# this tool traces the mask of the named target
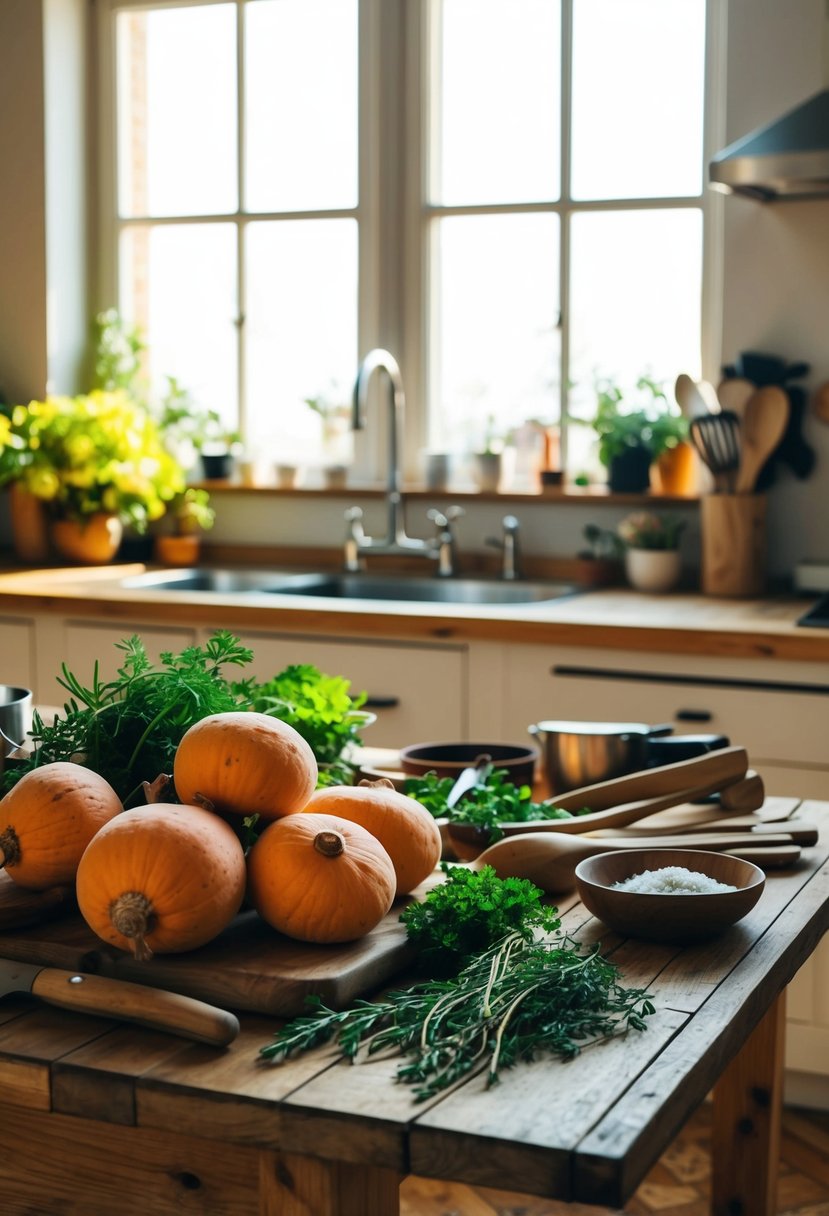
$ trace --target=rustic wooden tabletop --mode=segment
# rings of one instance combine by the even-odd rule
[[[628,986],[650,987],[657,1009],[646,1031],[593,1046],[569,1063],[544,1058],[503,1071],[500,1084],[489,1089],[477,1073],[440,1098],[416,1105],[407,1086],[395,1083],[396,1058],[375,1059],[351,1065],[325,1047],[278,1066],[260,1063],[257,1050],[271,1039],[276,1020],[261,1013],[242,1014],[240,1037],[224,1051],[189,1043],[170,1035],[36,1005],[30,998],[8,997],[0,1006],[0,1186],[3,1216],[78,1212],[84,1216],[162,1216],[192,1212],[222,1215],[388,1216],[398,1211],[398,1182],[408,1173],[499,1187],[584,1204],[621,1205],[707,1093],[714,1087],[714,1213],[771,1216],[774,1200],[783,1060],[783,989],[829,927],[829,803],[805,803],[799,813],[821,827],[821,840],[790,870],[769,873],[762,897],[749,916],[713,942],[683,949],[620,939],[591,917],[573,895],[560,901],[566,927],[586,944],[600,939]]]

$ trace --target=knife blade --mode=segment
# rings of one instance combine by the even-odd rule
[[[0,958],[0,999],[13,993],[30,994],[49,1004],[77,1012],[129,1021],[148,1028],[171,1032],[196,1041],[216,1046],[227,1046],[239,1032],[238,1019],[231,1013],[190,997],[126,981]]]
[[[471,789],[478,785],[484,785],[493,767],[492,758],[489,754],[483,753],[476,758],[471,766],[464,768],[458,776],[446,799],[446,807],[450,809],[455,806],[462,796]]]

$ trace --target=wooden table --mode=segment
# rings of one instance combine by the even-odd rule
[[[746,919],[713,943],[683,950],[620,939],[602,929],[573,897],[561,901],[567,927],[587,943],[600,937],[628,985],[651,986],[658,1010],[645,1031],[590,1048],[570,1064],[546,1059],[504,1071],[501,1084],[487,1091],[477,1075],[433,1103],[414,1105],[407,1087],[394,1084],[395,1059],[349,1066],[324,1049],[280,1066],[259,1063],[256,1052],[273,1034],[273,1020],[246,1014],[239,1039],[223,1053],[165,1035],[34,1005],[30,999],[10,998],[0,1006],[0,1204],[4,1216],[75,1214],[79,1216],[162,1216],[192,1212],[218,1216],[387,1216],[398,1211],[398,1183],[408,1172],[585,1203],[620,1206],[713,1086],[713,1211],[719,1216],[769,1216],[774,1210],[783,1060],[783,988],[811,953],[829,924],[829,803],[808,803],[801,812],[822,827],[821,844],[806,852],[798,870],[770,874],[761,901]]]

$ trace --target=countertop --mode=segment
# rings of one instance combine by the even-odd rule
[[[735,657],[829,662],[829,630],[796,626],[797,620],[817,598],[782,595],[756,600],[715,599],[691,592],[655,596],[618,588],[587,591],[546,603],[489,606],[356,600],[324,600],[268,593],[222,594],[190,591],[172,593],[150,588],[123,588],[121,581],[153,567],[135,563],[86,568],[82,567],[7,570],[0,574],[0,613],[92,614],[114,620],[158,621],[230,628],[254,628],[420,640],[485,641],[588,646]]]

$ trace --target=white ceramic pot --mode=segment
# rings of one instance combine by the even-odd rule
[[[679,550],[659,550],[628,548],[625,552],[625,572],[628,581],[633,588],[647,593],[664,593],[676,588],[681,572],[681,560]]]

